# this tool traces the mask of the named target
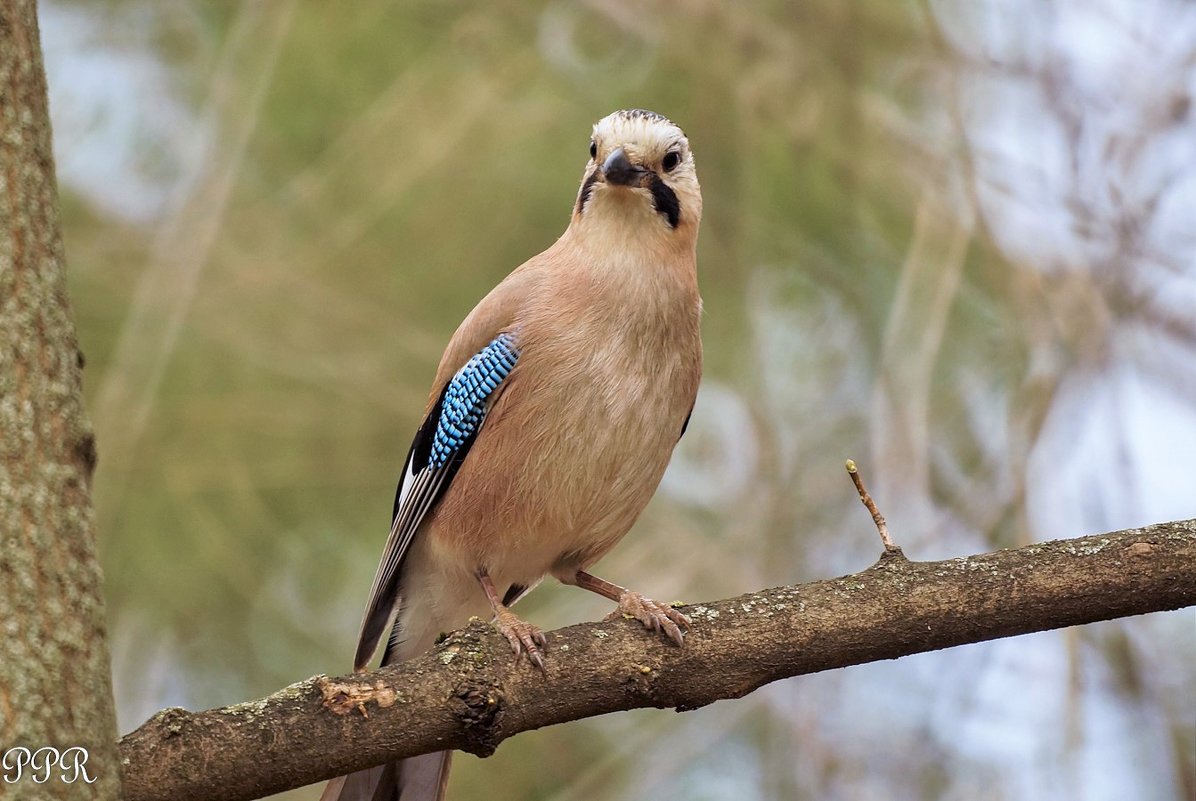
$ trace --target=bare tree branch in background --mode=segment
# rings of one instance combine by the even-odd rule
[[[519,732],[616,711],[647,707],[693,710],[721,699],[738,698],[778,679],[986,640],[1196,604],[1196,519],[938,562],[912,562],[892,551],[866,571],[837,579],[763,591],[721,601],[685,606],[694,624],[683,649],[651,639],[634,620],[583,624],[549,633],[549,661],[543,673],[512,657],[506,641],[491,627],[476,621],[421,658],[373,672],[333,678],[318,675],[257,701],[199,713],[167,708],[120,742],[127,801],[186,798],[190,801],[252,799],[399,758],[449,748],[488,756],[505,739]]]

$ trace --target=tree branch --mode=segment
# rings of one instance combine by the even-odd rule
[[[547,669],[542,673],[523,660],[515,663],[505,640],[490,626],[476,621],[421,658],[377,671],[334,678],[316,676],[254,702],[199,713],[165,709],[120,742],[127,801],[182,798],[194,801],[257,798],[398,758],[449,748],[487,756],[506,738],[526,730],[621,710],[650,707],[692,710],[721,699],[737,698],[778,679],[980,641],[1196,604],[1196,519],[938,562],[916,563],[890,551],[872,568],[843,578],[769,590],[684,608],[694,623],[683,649],[651,637],[634,620],[581,624],[549,633]]]

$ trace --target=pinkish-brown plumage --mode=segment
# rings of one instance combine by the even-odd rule
[[[363,668],[377,642],[382,623],[397,611],[397,619],[383,662],[404,660],[429,648],[439,633],[462,626],[472,616],[493,616],[516,650],[542,665],[542,639],[537,628],[517,619],[500,601],[548,575],[607,596],[651,627],[664,631],[680,643],[687,620],[677,612],[584,572],[624,537],[654,493],[692,409],[701,373],[700,301],[695,266],[695,247],[701,212],[701,195],[687,141],[678,127],[650,111],[615,112],[595,125],[591,157],[568,230],[548,249],[516,269],[480,302],[453,335],[436,373],[427,413],[434,413],[445,387],[472,357],[503,333],[518,345],[518,361],[486,401],[485,417],[458,463],[437,484],[412,452],[400,492],[398,515],[368,604],[357,668]],[[442,798],[448,757],[431,755],[401,762],[393,775],[377,771],[368,792],[330,786],[324,798],[372,798],[379,781],[397,782],[402,801]],[[423,513],[403,515],[406,506]]]

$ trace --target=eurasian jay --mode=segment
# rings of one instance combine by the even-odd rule
[[[700,301],[694,256],[703,202],[688,141],[679,127],[655,112],[635,109],[614,112],[594,125],[586,168],[568,228],[552,246],[514,270],[473,309],[452,337],[439,364],[425,416],[411,446],[395,500],[390,533],[370,591],[354,668],[365,669],[388,625],[391,631],[381,664],[403,661],[430,649],[440,633],[462,626],[473,616],[491,616],[516,653],[542,668],[546,641],[540,629],[516,617],[509,607],[547,575],[618,602],[618,609],[681,645],[689,620],[677,610],[585,572],[627,533],[654,493],[691,414],[701,374]],[[440,801],[447,782],[450,752],[441,751],[360,772],[331,781],[322,799]]]

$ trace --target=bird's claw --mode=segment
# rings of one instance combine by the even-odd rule
[[[626,590],[620,594],[617,610],[606,619],[615,619],[622,615],[639,620],[645,627],[657,633],[663,633],[679,646],[683,645],[685,632],[691,624],[691,620],[685,615],[671,606],[654,600],[632,590]]]
[[[541,670],[544,670],[544,658],[543,651],[547,644],[547,639],[540,628],[521,619],[508,609],[502,609],[496,615],[494,623],[498,629],[509,641],[517,659],[521,653],[525,653],[531,663]]]

